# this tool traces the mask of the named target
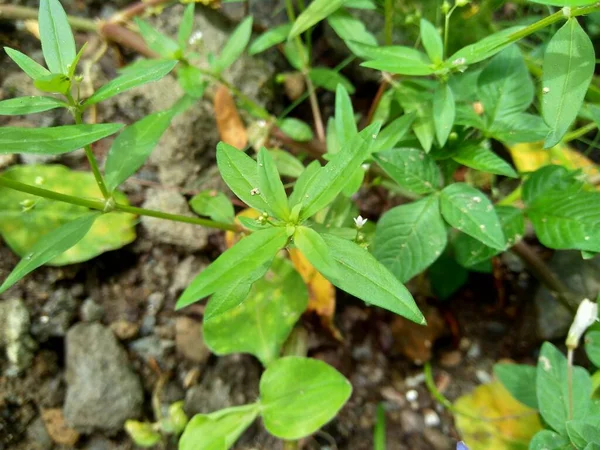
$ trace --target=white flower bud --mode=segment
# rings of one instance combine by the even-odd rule
[[[359,215],[359,216],[353,219],[357,228],[359,229],[363,227],[366,223],[368,219],[362,218],[363,217]]]
[[[569,330],[566,342],[567,347],[572,348],[577,348],[580,338],[585,332],[598,318],[598,304],[587,299],[584,299],[580,304],[577,310],[575,317]]]

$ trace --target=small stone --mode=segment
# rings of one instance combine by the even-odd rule
[[[52,450],[53,446],[53,442],[47,430],[41,417],[37,417],[27,428],[26,435],[27,439],[30,443],[31,447],[25,446],[28,450]]]
[[[407,391],[405,395],[406,396],[406,400],[410,402],[413,402],[417,400],[419,395],[417,390],[413,389],[410,389],[412,390]]]
[[[150,294],[147,301],[147,310],[148,314],[155,315],[160,311],[164,303],[165,298],[165,294],[161,292],[155,292]]]
[[[415,433],[419,434],[423,433],[425,425],[423,417],[419,414],[409,410],[403,410],[400,414],[400,420],[403,431],[407,434]]]
[[[150,361],[152,359],[156,360],[159,364],[164,364],[167,353],[175,346],[174,341],[162,340],[156,335],[152,335],[133,341],[129,346],[130,349],[146,362]]]
[[[139,328],[138,324],[134,323],[124,320],[118,320],[110,324],[110,328],[117,337],[121,340],[129,340],[135,337],[139,333]]]
[[[87,322],[91,322],[100,321],[104,315],[104,308],[92,299],[88,297],[83,303],[80,310],[80,316],[82,321]]]
[[[30,325],[30,317],[28,309],[22,300],[17,299],[0,302],[0,346],[4,346],[9,364],[6,374],[10,376],[16,376],[31,365],[37,345],[31,337],[29,333]]]
[[[447,450],[453,448],[455,448],[456,444],[452,439],[447,436],[441,431],[437,429],[433,428],[428,430],[424,434],[425,438],[431,446],[431,450]]]
[[[204,342],[201,323],[188,317],[183,316],[177,318],[175,323],[176,337],[175,337],[177,352],[189,360],[198,363],[205,363],[210,355],[210,351],[207,347]]]
[[[70,291],[66,289],[58,289],[52,293],[49,299],[44,305],[42,309],[42,313],[38,321],[33,324],[32,329],[32,333],[40,342],[44,342],[53,337],[64,337],[69,327],[76,315],[77,303]]]
[[[80,435],[77,431],[71,428],[66,424],[62,410],[59,408],[51,408],[41,410],[41,416],[47,431],[53,441],[58,444],[73,447],[79,439]]]
[[[458,366],[462,361],[462,355],[460,351],[456,350],[452,351],[446,352],[441,355],[439,359],[439,363],[442,367],[447,368],[453,368]]]
[[[440,423],[440,418],[439,416],[434,410],[430,409],[426,409],[423,413],[425,426],[428,427],[437,427]]]

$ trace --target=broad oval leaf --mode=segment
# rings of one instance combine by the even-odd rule
[[[289,216],[289,212],[287,196],[283,184],[281,180],[274,161],[270,153],[263,146],[258,153],[257,163],[258,165],[257,170],[258,174],[259,188],[267,204],[268,210],[273,216],[283,220],[287,220]]]
[[[53,97],[35,96],[31,96],[29,97],[21,97],[0,101],[0,115],[5,115],[9,116],[18,115],[24,115],[42,112],[62,107],[67,107],[68,105],[62,101]]]
[[[442,148],[444,146],[452,129],[456,114],[456,109],[454,97],[452,90],[447,83],[444,83],[439,85],[434,94],[433,101],[433,122],[435,127],[436,137],[439,144]]]
[[[501,224],[491,202],[482,192],[464,183],[453,183],[441,191],[441,211],[444,218],[450,225],[480,241],[490,247],[502,250],[506,247],[506,239],[501,228]]]
[[[497,155],[492,150],[476,145],[468,145],[458,149],[452,156],[455,161],[465,166],[481,171],[513,178],[517,178],[518,176],[515,170],[503,159]]]
[[[169,37],[159,31],[146,22],[135,16],[134,20],[139,29],[141,35],[148,47],[162,57],[170,59],[175,59],[176,54],[180,51],[180,47],[178,43]]]
[[[0,154],[13,153],[23,153],[53,155],[65,153],[73,151],[111,135],[123,128],[123,124],[91,124],[89,125],[69,125],[45,128],[0,127]]]
[[[62,6],[58,0],[40,0],[39,13],[38,17],[40,37],[44,58],[49,69],[53,73],[60,73],[68,75],[72,64],[76,57],[76,50],[74,38],[65,12]]]
[[[567,422],[566,426],[568,435],[571,441],[577,449],[583,450],[588,449],[587,444],[593,444],[600,445],[600,421],[597,416],[593,416],[580,420],[572,420]]]
[[[585,337],[585,350],[587,355],[589,359],[596,367],[600,367],[600,331],[589,331]]]
[[[292,27],[291,23],[281,25],[267,30],[258,37],[250,46],[248,52],[251,55],[255,55],[285,41]]]
[[[447,244],[447,231],[439,210],[439,200],[437,195],[432,195],[418,201],[396,207],[386,212],[378,222],[374,242],[373,255],[385,266],[402,282],[406,282],[429,266],[440,256]]]
[[[424,47],[431,61],[436,64],[441,63],[443,58],[444,46],[440,34],[431,22],[425,19],[421,19],[420,24],[420,36]]]
[[[277,121],[277,126],[286,134],[293,139],[299,142],[304,142],[312,140],[314,136],[311,127],[306,123],[294,118],[285,118]]]
[[[536,367],[522,364],[512,364],[503,363],[499,364],[495,364],[493,370],[496,377],[517,401],[533,409],[538,409],[538,405],[536,391],[536,383],[537,371]]]
[[[572,450],[573,448],[569,439],[566,437],[549,430],[542,430],[535,435],[530,442],[529,447],[530,450]]]
[[[290,40],[298,36],[302,33],[340,8],[348,0],[313,0],[308,6],[296,19],[288,36]]]
[[[378,153],[374,155],[374,159],[383,170],[398,184],[411,192],[418,194],[426,194],[433,193],[441,187],[441,173],[434,159],[419,149],[411,148],[396,148],[391,150]]]
[[[339,275],[337,271],[337,264],[329,252],[328,246],[320,235],[312,229],[304,226],[296,227],[296,230],[293,239],[296,246],[308,261],[320,272],[329,274],[333,276]]]
[[[0,287],[0,294],[4,292],[16,283],[34,270],[59,256],[79,242],[89,231],[95,220],[99,217],[100,213],[90,213],[67,223],[40,237],[14,269],[4,281]]]
[[[251,37],[253,20],[252,16],[249,16],[240,23],[232,33],[219,56],[216,60],[213,66],[217,72],[221,72],[226,69],[240,57],[247,45]]]
[[[9,57],[31,78],[35,80],[36,79],[44,77],[51,74],[47,69],[39,64],[28,56],[18,51],[8,47],[3,47]]]
[[[312,68],[309,72],[309,76],[315,86],[320,87],[333,92],[336,92],[337,86],[339,84],[343,85],[349,94],[354,94],[355,89],[351,82],[344,76],[337,71],[327,68],[318,67],[316,68]]]
[[[571,18],[557,31],[548,44],[544,56],[542,82],[543,87],[542,102],[542,115],[551,130],[545,140],[544,147],[549,148],[559,143],[578,114],[593,76],[595,67],[595,54],[593,45],[589,37],[579,24],[577,18]]]
[[[277,437],[288,440],[295,440],[308,436],[317,431],[334,417],[350,397],[352,390],[351,384],[345,377],[332,367],[322,361],[314,359],[289,356],[277,360],[270,364],[261,377],[259,390],[263,421],[268,432]]]
[[[297,178],[304,172],[305,168],[301,161],[289,152],[282,150],[277,149],[269,150],[269,151],[276,164],[278,172],[283,176]]]
[[[233,223],[235,214],[234,208],[229,198],[224,193],[216,191],[203,191],[193,197],[190,201],[190,206],[195,213],[202,216],[206,216],[218,222]]]
[[[581,190],[583,186],[583,182],[579,179],[577,171],[571,171],[562,166],[554,165],[548,165],[540,168],[530,175],[523,184],[522,193],[522,198],[526,204],[531,204],[539,197],[548,194],[556,193],[565,194],[574,194]]]

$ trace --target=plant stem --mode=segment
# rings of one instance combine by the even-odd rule
[[[0,185],[11,189],[52,200],[59,201],[104,212],[107,205],[105,201],[86,199],[56,192],[23,183],[5,177],[0,177]],[[173,214],[125,205],[119,203],[115,203],[113,209],[121,212],[164,219],[230,231],[238,231],[239,227],[237,225],[213,221],[212,220]]]
[[[445,14],[444,25],[444,37],[443,58],[446,58],[448,53],[449,30],[450,26],[450,19],[454,11],[457,7],[457,5],[455,5]]]
[[[581,127],[566,134],[562,139],[562,143],[567,143],[571,141],[575,140],[579,138],[596,129],[599,126],[595,122],[591,122]]]
[[[568,347],[567,354],[567,381],[568,389],[569,411],[569,420],[573,420],[573,355],[574,351],[572,347]]]
[[[38,9],[12,5],[0,5],[0,19],[28,20],[29,19],[38,20]],[[86,31],[91,31],[93,32],[98,31],[98,22],[84,18],[69,16],[67,18],[70,25],[75,29]]]
[[[394,5],[394,0],[385,0],[384,9],[385,23],[384,27],[385,45],[392,45],[393,35],[393,27]]]

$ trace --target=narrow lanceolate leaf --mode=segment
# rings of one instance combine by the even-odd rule
[[[243,152],[227,144],[220,142],[217,146],[217,162],[220,173],[224,181],[237,196],[249,206],[260,211],[265,211],[269,210],[267,203],[260,189],[259,180],[256,162]]]
[[[53,259],[75,245],[87,234],[94,222],[101,215],[98,213],[92,213],[81,217],[58,228],[44,236],[32,247],[30,253],[24,257],[10,274],[0,287],[0,294],[4,292],[29,273]]]
[[[302,200],[303,205],[302,210],[300,215],[300,219],[305,219],[310,217],[333,201],[346,185],[348,181],[348,174],[353,174],[370,154],[370,148],[379,130],[380,124],[376,123],[369,126],[354,137],[339,153],[335,154],[326,166],[320,169],[306,190]]]
[[[502,250],[506,247],[506,239],[503,233],[499,219],[489,199],[480,191],[464,183],[455,183],[446,187],[441,193],[441,211],[445,220],[455,228],[475,238],[490,247]]]
[[[294,244],[312,265],[321,273],[327,273],[333,276],[339,276],[337,269],[337,264],[329,252],[328,246],[320,235],[315,231],[307,227],[301,226],[296,228],[294,236]]]
[[[144,40],[148,47],[162,57],[172,59],[179,50],[180,48],[178,43],[169,37],[159,31],[146,22],[136,17],[135,22]]]
[[[5,115],[9,116],[16,115],[23,115],[42,112],[62,107],[67,107],[68,105],[61,101],[52,97],[33,96],[29,97],[21,97],[0,101],[0,115]]]
[[[441,174],[438,166],[433,158],[419,149],[409,148],[397,148],[376,154],[374,159],[383,170],[398,184],[411,192],[418,194],[428,194],[434,192],[440,188],[441,184]]]
[[[190,206],[195,213],[202,216],[206,216],[218,222],[233,223],[235,214],[234,208],[229,198],[224,193],[216,191],[203,191],[193,197],[190,201]]]
[[[214,68],[217,72],[221,72],[226,69],[240,57],[247,45],[251,37],[253,20],[251,16],[249,16],[240,23],[232,33],[229,39],[225,45],[221,53],[214,64]]]
[[[52,155],[65,153],[76,150],[115,133],[122,128],[123,124],[93,124],[89,125],[71,125],[47,128],[0,127],[0,154],[13,153],[24,153]]]
[[[149,62],[144,66],[126,72],[122,75],[110,81],[99,89],[89,98],[82,104],[85,106],[90,106],[114,96],[133,88],[143,85],[147,83],[157,81],[167,75],[176,65],[178,61],[170,60],[156,60]]]
[[[315,0],[298,16],[291,29],[288,38],[291,39],[296,37],[340,8],[348,0]]]
[[[9,57],[31,78],[35,80],[51,74],[46,68],[42,66],[26,55],[18,51],[8,47],[4,47],[5,50]]]
[[[454,122],[456,113],[455,108],[455,102],[453,93],[450,86],[446,83],[440,85],[434,94],[433,101],[433,119],[437,140],[440,146],[444,146],[452,129]]]
[[[345,41],[349,48],[354,52],[354,43],[360,43],[372,46],[377,46],[378,44],[376,37],[371,32],[367,30],[364,24],[359,18],[354,16],[344,9],[340,9],[327,17],[328,24],[330,25],[338,36]]]
[[[285,246],[288,240],[288,236],[285,228],[270,228],[255,232],[240,241],[233,247],[221,255],[207,268],[197,276],[183,293],[177,302],[177,309],[182,308],[203,298],[221,289],[239,278],[244,278],[263,265],[272,261],[277,252]]]
[[[248,52],[251,55],[255,55],[285,41],[292,27],[291,23],[281,25],[270,29],[261,34],[250,46]]]
[[[447,243],[447,230],[439,210],[439,200],[437,195],[432,195],[418,201],[396,207],[385,213],[377,224],[374,246],[374,256],[385,266],[402,282],[406,282],[432,264],[442,253]]]
[[[116,138],[111,147],[107,159],[105,169],[107,190],[113,191],[129,177],[135,173],[145,162],[168,127],[173,115],[171,110],[160,112],[152,114],[129,126]]]
[[[392,149],[410,130],[416,116],[413,111],[412,113],[407,113],[400,117],[394,120],[384,128],[380,132],[372,148],[372,153],[380,152]]]
[[[186,8],[178,29],[178,42],[181,52],[185,51],[192,33],[194,23],[195,3],[190,3]]]
[[[306,123],[294,118],[286,118],[278,121],[277,126],[285,133],[290,137],[295,140],[301,142],[310,141],[313,137],[313,133],[311,127]]]
[[[420,76],[433,74],[435,71],[427,55],[417,50],[410,47],[397,46],[383,47],[376,47],[372,50],[367,49],[368,46],[360,45],[361,51],[370,52],[376,59],[369,60],[361,64],[362,66],[395,74]]]
[[[420,24],[420,34],[423,45],[431,61],[436,64],[441,63],[443,58],[443,43],[440,34],[434,26],[434,25],[425,19],[421,19]]]
[[[450,67],[455,66],[470,65],[482,61],[495,55],[514,42],[510,37],[515,33],[523,29],[525,26],[514,26],[492,34],[484,38],[473,44],[464,47],[448,58],[444,64]]]
[[[338,72],[332,69],[319,67],[319,68],[310,69],[309,76],[315,86],[323,88],[330,91],[335,92],[338,84],[342,84],[346,89],[349,94],[354,94],[355,89],[351,82],[344,76]]]
[[[326,273],[322,274],[337,287],[368,303],[391,311],[419,324],[425,324],[425,320],[415,303],[411,294],[399,280],[384,266],[380,263],[368,251],[354,243],[336,236],[326,234],[322,236],[329,248],[331,255],[338,263],[337,270],[340,276],[333,276]]]
[[[319,174],[321,169],[321,166],[318,160],[314,160],[309,164],[299,176],[294,186],[292,193],[289,198],[290,209],[304,201],[305,199],[306,192],[313,181]]]
[[[281,180],[274,161],[269,152],[263,146],[258,154],[257,170],[258,174],[259,188],[267,204],[268,210],[272,215],[280,219],[285,220],[289,218],[289,211],[287,197],[283,184]]]
[[[595,66],[595,54],[593,45],[589,37],[579,24],[576,18],[571,18],[556,32],[546,47],[543,64],[542,91],[542,114],[550,129],[549,133],[544,144],[544,148],[549,148],[559,143],[578,114],[593,75]]]
[[[47,65],[51,72],[56,73],[68,74],[72,63],[74,62],[76,55],[76,50],[74,38],[64,10],[62,6],[58,0],[41,0],[39,8],[39,26],[40,36],[43,54]]]
[[[475,145],[469,145],[459,149],[452,157],[455,161],[468,167],[481,171],[513,178],[517,178],[518,176],[515,170],[503,159],[497,155],[491,150]]]
[[[358,132],[351,100],[348,92],[345,86],[339,83],[336,88],[335,111],[335,126],[336,136],[340,146],[347,144]]]

